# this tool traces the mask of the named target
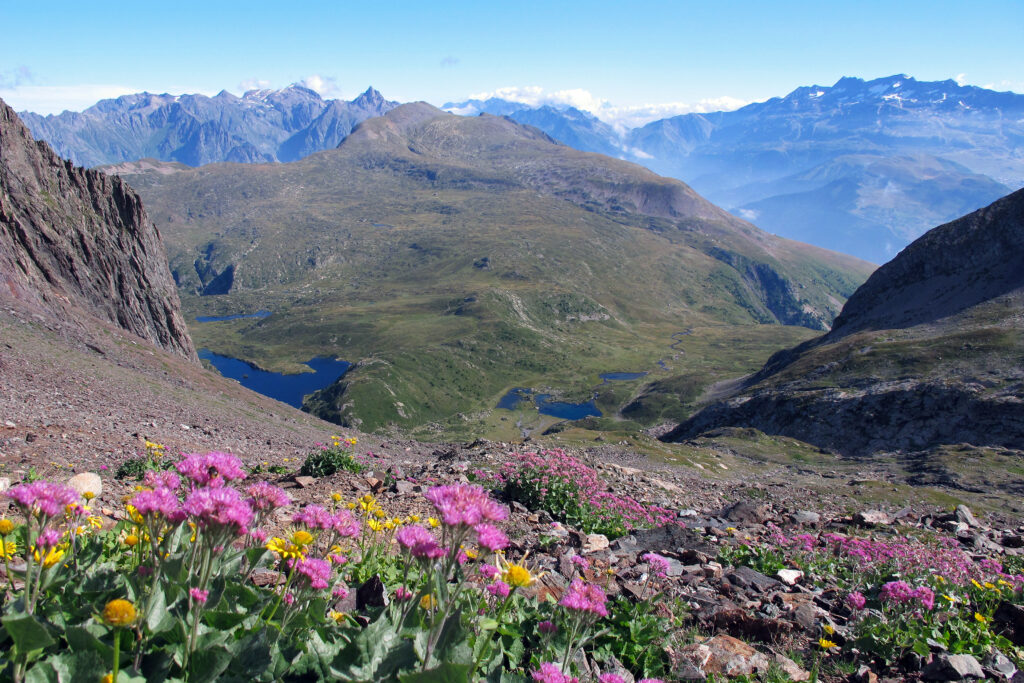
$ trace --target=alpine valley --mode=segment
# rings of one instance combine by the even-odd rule
[[[602,372],[651,372],[643,401],[633,401],[639,382],[600,384],[596,406],[613,416],[629,402],[629,418],[646,424],[683,417],[703,386],[727,376],[752,371],[775,349],[827,329],[843,302],[873,269],[867,262],[772,236],[708,203],[682,182],[658,176],[637,165],[561,145],[537,129],[495,116],[459,117],[422,103],[406,104],[359,125],[338,147],[286,164],[210,164],[196,169],[152,160],[107,167],[137,188],[167,241],[172,272],[189,316],[268,310],[271,316],[194,325],[196,345],[273,370],[299,370],[311,356],[338,357],[356,364],[338,383],[307,398],[305,408],[322,417],[369,431],[392,425],[429,434],[505,434],[546,427],[554,420],[523,412],[519,427],[494,405],[512,387],[526,387],[572,400],[589,400]],[[673,335],[690,331],[684,349]]]

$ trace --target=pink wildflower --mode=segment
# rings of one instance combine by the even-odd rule
[[[590,564],[589,560],[580,555],[574,555],[571,559],[571,563],[577,567],[581,572],[586,571],[590,569]]]
[[[130,504],[144,517],[160,517],[172,524],[177,524],[183,521],[187,515],[183,508],[176,494],[168,488],[161,487],[150,491],[142,491],[138,493],[130,500]]]
[[[189,592],[191,597],[196,603],[201,604],[205,604],[208,598],[209,594],[209,590],[203,590],[196,588],[191,588]]]
[[[301,524],[310,529],[317,529],[324,530],[332,528],[335,523],[335,519],[333,515],[320,505],[311,504],[306,506],[294,514],[292,518],[293,523]]]
[[[77,502],[79,498],[78,492],[71,488],[59,484],[43,481],[39,481],[31,483],[15,486],[4,492],[5,496],[11,499],[23,509],[27,515],[36,517],[45,522],[50,518],[63,514],[67,506]]]
[[[549,620],[545,620],[538,623],[538,629],[541,633],[546,634],[552,634],[557,632],[558,628],[553,622]]]
[[[175,466],[178,471],[192,481],[194,485],[201,486],[221,487],[225,481],[244,479],[246,475],[241,465],[241,461],[235,456],[220,452],[211,452],[203,455],[193,454],[187,454],[182,461],[178,462]]]
[[[295,597],[292,593],[288,592],[283,597],[283,602],[287,605],[292,605],[295,601]]]
[[[444,550],[440,547],[432,534],[423,527],[415,525],[401,527],[395,536],[397,542],[414,557],[420,559],[438,559],[444,556]]]
[[[291,502],[290,496],[281,488],[264,481],[260,481],[247,488],[246,491],[250,498],[250,503],[254,510],[262,512],[289,505]]]
[[[215,488],[202,488],[194,490],[185,501],[183,508],[202,528],[229,531],[236,535],[243,535],[247,533],[247,528],[253,517],[252,510],[236,489],[221,487]]]
[[[173,472],[169,471],[157,472],[153,470],[149,470],[144,473],[143,484],[153,489],[164,488],[174,491],[180,486],[180,478]]]
[[[659,578],[664,578],[667,574],[670,568],[670,564],[667,559],[653,552],[648,552],[641,557],[648,563],[650,571]]]
[[[508,517],[508,509],[490,498],[486,490],[479,486],[467,484],[459,484],[434,487],[428,490],[424,495],[434,506],[446,526],[475,526],[485,521],[499,521]]]
[[[53,528],[47,528],[36,538],[36,547],[43,550],[47,550],[54,547],[59,544],[62,536],[61,532]]]
[[[501,570],[497,567],[493,565],[488,564],[484,564],[479,567],[479,571],[485,578],[492,579],[501,574]]]
[[[510,586],[503,581],[499,580],[485,588],[492,595],[499,598],[507,598],[511,591]]]
[[[395,600],[399,602],[407,602],[413,598],[413,594],[410,590],[403,586],[401,586],[395,590]]]
[[[846,602],[848,606],[855,610],[860,610],[864,608],[866,604],[866,598],[860,591],[853,591],[846,598]]]
[[[587,583],[577,578],[572,581],[568,590],[558,604],[574,611],[591,613],[603,618],[609,614],[605,605],[607,599],[603,590],[597,585]]]
[[[265,530],[260,528],[250,530],[250,535],[256,543],[262,545],[267,540],[268,534]]]
[[[355,519],[350,511],[346,509],[341,509],[336,512],[332,519],[332,527],[339,536],[347,538],[355,538],[359,536],[361,528],[359,522]]]
[[[482,523],[474,526],[480,546],[492,552],[506,548],[509,544],[509,540],[505,533],[493,525],[486,523]]]
[[[556,664],[547,662],[541,664],[539,669],[531,671],[531,676],[533,680],[542,683],[578,683],[580,679],[564,674]]]
[[[598,676],[598,683],[625,683],[624,679],[620,676],[616,674],[612,673],[606,673]]]
[[[339,600],[344,600],[350,593],[348,589],[344,586],[339,584],[333,588],[332,593],[332,597]]]
[[[307,584],[312,588],[318,590],[326,589],[328,587],[331,574],[331,565],[325,560],[317,558],[306,558],[299,560],[293,560],[289,562],[294,564],[297,580],[304,579]]]

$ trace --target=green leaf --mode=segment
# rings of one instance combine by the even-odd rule
[[[82,626],[74,626],[69,628],[65,631],[64,635],[69,644],[72,651],[76,653],[80,653],[91,652],[95,653],[105,661],[111,661],[113,654],[113,650],[111,646],[104,643],[94,634]]]
[[[228,650],[220,646],[203,648],[194,653],[193,657],[189,664],[190,675],[188,681],[196,683],[204,683],[216,680],[231,662],[232,656]]]
[[[162,587],[157,587],[153,599],[151,610],[146,619],[146,624],[147,628],[151,634],[157,634],[170,629],[174,626],[175,620],[168,607],[164,590]]]
[[[14,642],[17,649],[24,653],[45,648],[55,643],[45,626],[30,614],[20,614],[3,617],[0,621]]]
[[[412,673],[399,676],[399,682],[404,683],[466,683],[471,673],[472,664],[459,664],[447,662],[437,667],[425,671]]]
[[[103,659],[95,652],[88,651],[79,653],[64,653],[48,658],[32,667],[26,675],[25,683],[94,683],[102,678],[107,672],[107,667]]]

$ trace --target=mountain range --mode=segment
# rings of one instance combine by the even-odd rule
[[[47,141],[58,154],[80,165],[95,166],[150,157],[195,166],[221,161],[257,163],[294,160],[320,150],[335,147],[361,121],[382,114],[398,104],[386,100],[372,87],[350,102],[323,99],[314,91],[298,84],[279,90],[250,90],[240,98],[224,90],[212,98],[197,94],[179,95],[140,93],[102,101],[80,113],[67,111],[57,115],[42,116],[24,111],[20,117],[36,138]]]
[[[866,81],[847,77],[830,86],[799,87],[785,96],[754,103],[734,111],[687,114],[660,120],[623,132],[573,108],[529,107],[495,99],[446,104],[444,108],[466,114],[484,111],[531,123],[570,145],[634,160],[661,174],[682,179],[708,199],[771,232],[883,263],[927,229],[986,205],[1024,183],[1024,95],[960,85],[954,81],[920,82],[903,74]]]
[[[789,436],[849,456],[865,456],[880,452],[933,450],[963,444],[978,447],[1020,449],[1024,441],[1024,270],[1024,189],[964,217],[929,231],[878,270],[850,297],[829,333],[773,356],[761,370],[741,384],[736,395],[708,405],[665,437],[670,440],[688,439],[722,428],[752,428],[768,434]]]
[[[866,262],[769,235],[707,202],[686,185],[625,161],[571,149],[533,127],[495,116],[461,117],[415,102],[359,124],[340,146],[287,164],[212,164],[197,168],[155,161],[109,166],[141,193],[168,243],[171,270],[190,314],[232,314],[267,309],[270,317],[192,326],[198,345],[275,370],[298,370],[312,356],[337,356],[356,364],[336,385],[308,399],[306,407],[331,420],[371,430],[393,425],[419,429],[442,420],[448,429],[481,430],[481,421],[499,421],[491,407],[512,387],[530,387],[578,400],[589,396],[600,372],[659,369],[658,360],[672,355],[673,334],[692,326],[697,342],[658,372],[661,379],[684,375],[692,385],[735,371],[753,371],[771,350],[827,329],[842,303],[873,269]],[[611,392],[603,409],[614,412],[629,396]],[[673,415],[680,418],[683,408],[676,399]]]

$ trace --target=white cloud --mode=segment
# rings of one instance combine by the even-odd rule
[[[334,77],[326,77],[314,74],[300,81],[300,84],[310,89],[315,91],[323,97],[337,97],[341,95],[341,91]]]
[[[965,73],[960,73],[955,76],[954,80],[957,84],[961,86],[965,85],[967,81]]]
[[[254,78],[250,78],[240,82],[238,85],[238,89],[243,93],[253,90],[261,90],[271,88],[271,83],[269,80]]]
[[[741,218],[750,222],[756,221],[759,215],[758,211],[750,209],[741,209],[743,208],[737,210],[737,212]]]
[[[0,87],[0,97],[17,111],[29,111],[41,114],[57,114],[65,110],[80,111],[93,105],[100,100],[113,98],[141,91],[140,89],[117,85],[96,84],[92,85],[58,86],[18,85],[12,87]]]
[[[571,106],[591,114],[621,131],[643,125],[655,120],[683,114],[733,110],[746,105],[747,101],[728,96],[704,99],[695,103],[673,102],[617,106],[604,99],[597,97],[585,89],[568,89],[549,92],[538,86],[512,86],[470,95],[470,99],[484,100],[497,98],[520,103],[533,107],[548,105],[559,107]],[[451,108],[452,113],[476,113],[468,108]]]

